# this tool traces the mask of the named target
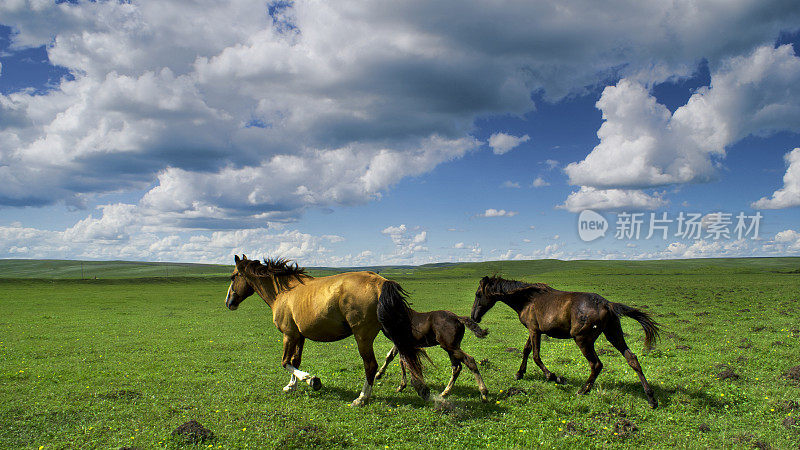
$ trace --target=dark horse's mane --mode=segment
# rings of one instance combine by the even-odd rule
[[[484,292],[488,294],[507,294],[522,288],[528,288],[542,292],[552,291],[554,289],[543,283],[530,283],[514,280],[510,280],[504,279],[496,275],[484,277],[480,282],[484,289]]]
[[[288,289],[289,283],[293,278],[303,284],[303,278],[312,278],[306,272],[305,268],[301,267],[295,262],[288,259],[281,258],[271,259],[265,258],[263,264],[258,260],[246,260],[241,270],[245,274],[257,278],[270,278],[274,280],[279,292]]]

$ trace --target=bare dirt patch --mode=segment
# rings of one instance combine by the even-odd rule
[[[195,444],[202,443],[213,440],[214,436],[213,432],[206,428],[201,424],[195,420],[191,420],[181,425],[172,432],[172,435],[184,443],[191,444]]]

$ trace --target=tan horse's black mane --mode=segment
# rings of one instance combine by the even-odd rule
[[[244,263],[240,270],[245,276],[249,276],[257,278],[273,278],[280,292],[287,289],[292,278],[302,283],[304,278],[312,278],[306,272],[305,268],[301,267],[295,262],[288,259],[281,258],[271,259],[265,258],[263,264],[258,260],[243,260]]]
[[[484,277],[480,282],[486,294],[507,294],[520,289],[527,288],[543,292],[551,291],[554,289],[543,283],[530,283],[514,280],[510,280],[504,279],[496,275]]]

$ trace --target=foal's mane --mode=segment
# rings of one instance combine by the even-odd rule
[[[271,259],[265,258],[263,264],[258,260],[244,260],[240,271],[249,276],[262,279],[267,278],[274,280],[279,292],[281,292],[288,289],[290,281],[294,279],[303,284],[303,278],[313,278],[305,272],[307,270],[291,260],[282,258]]]
[[[553,288],[543,283],[530,283],[514,280],[510,280],[504,279],[496,275],[484,277],[481,281],[481,284],[484,288],[484,292],[488,294],[508,294],[523,289],[541,292],[553,291]]]

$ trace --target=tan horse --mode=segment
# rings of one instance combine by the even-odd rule
[[[306,381],[315,391],[321,388],[320,378],[299,370],[305,338],[325,342],[337,341],[354,335],[363,362],[366,380],[359,396],[352,402],[352,406],[364,406],[371,395],[377,364],[373,349],[373,342],[380,330],[394,343],[412,375],[412,384],[422,398],[429,399],[429,391],[421,375],[420,350],[414,346],[411,321],[405,293],[398,283],[386,279],[372,272],[349,272],[331,276],[315,278],[307,274],[304,269],[283,259],[267,260],[262,264],[257,260],[248,260],[245,255],[240,259],[237,254],[235,261],[236,267],[231,276],[231,283],[226,296],[226,306],[231,310],[237,309],[241,301],[255,292],[272,308],[274,325],[284,334],[282,366],[292,375],[284,391],[296,390],[297,380]]]

